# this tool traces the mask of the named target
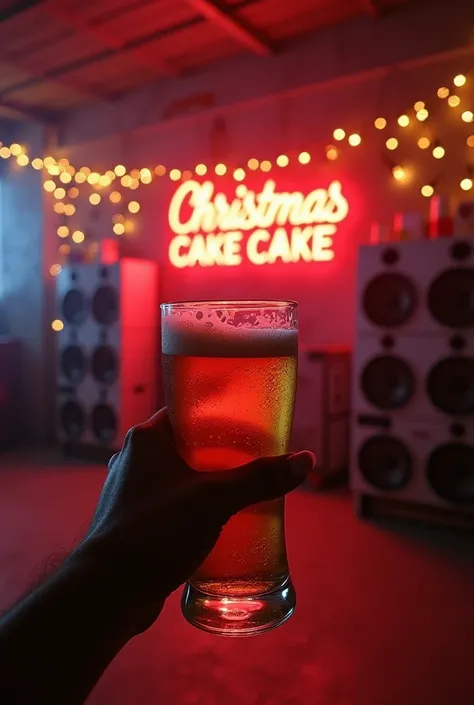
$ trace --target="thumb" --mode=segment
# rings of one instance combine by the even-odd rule
[[[235,513],[248,506],[259,502],[278,498],[283,496],[301,484],[315,464],[315,456],[309,451],[302,451],[290,455],[261,458],[235,469],[216,474],[216,478],[221,486],[224,501],[231,514]]]

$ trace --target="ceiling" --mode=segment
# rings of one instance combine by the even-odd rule
[[[364,14],[379,16],[404,0],[228,0],[81,0],[0,0],[0,115],[47,120],[55,119],[60,112],[91,101],[107,101],[140,86],[166,76],[179,78],[208,64],[239,53],[248,52],[264,56],[284,51],[287,44],[297,36]]]

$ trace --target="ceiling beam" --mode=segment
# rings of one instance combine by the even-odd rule
[[[47,80],[56,81],[60,79],[67,85],[72,86],[63,77],[114,56],[116,52],[110,48],[105,47],[91,55],[62,64],[44,71],[42,75],[32,76],[9,87],[2,95],[9,95],[39,84]],[[196,27],[207,21],[201,14],[164,29],[155,30],[133,40],[128,41],[123,47],[121,53],[123,57],[127,57],[138,48],[143,47],[184,30]],[[241,0],[238,5],[239,9],[253,5],[259,0]],[[116,98],[116,94],[97,96],[104,101]],[[9,61],[6,56],[5,62]],[[25,71],[29,70],[25,66]]]
[[[0,12],[0,23],[7,22],[36,7],[41,8],[47,4],[48,0],[17,0],[12,6]],[[64,81],[56,79],[56,82],[71,90],[76,92],[82,97],[95,100],[102,100],[113,97],[104,95],[103,91],[100,92],[92,87],[82,85],[72,80]],[[22,60],[18,61],[16,58],[13,62],[7,55],[3,55],[3,57],[0,49],[0,60],[10,66],[44,81],[48,80],[48,76],[33,68],[31,64]],[[4,96],[9,95],[14,92],[16,87],[12,91],[9,87],[0,92],[0,104],[5,104]],[[20,108],[17,112],[22,112],[28,117],[24,109]],[[38,119],[35,112],[30,116],[34,119]]]
[[[261,33],[240,17],[230,8],[224,5],[218,0],[186,0],[188,4],[204,17],[219,27],[238,42],[258,55],[267,56],[274,53],[274,49],[268,40]]]
[[[40,8],[80,33],[88,35],[104,46],[119,52],[126,48],[127,41],[104,28],[97,26],[96,22],[81,17],[64,6],[64,0],[44,0]],[[138,46],[128,52],[131,58],[139,65],[153,70],[156,75],[178,76],[178,71],[170,62],[144,47]]]
[[[363,10],[364,8],[365,13],[373,17],[380,17],[380,8],[378,4],[377,0],[362,0]]]
[[[53,123],[57,118],[59,113],[40,109],[31,106],[27,106],[11,101],[7,101],[0,97],[0,110],[3,108],[10,112],[12,112],[18,117],[22,119],[32,120],[37,122],[46,123]]]
[[[41,82],[52,82],[78,94],[78,98],[97,100],[112,100],[115,96],[106,94],[102,90],[96,89],[89,84],[85,85],[83,83],[71,78],[66,79],[50,76],[48,71],[42,72],[36,68],[32,62],[16,58],[12,60],[6,55],[2,55],[0,48],[0,62],[29,75],[29,77],[0,91],[0,102],[7,96]]]
[[[36,6],[41,5],[44,0],[18,0],[11,5],[11,6],[4,9],[0,9],[0,23],[10,20]]]

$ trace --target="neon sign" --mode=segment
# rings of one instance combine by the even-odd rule
[[[181,183],[171,199],[168,215],[169,224],[174,236],[170,243],[168,253],[171,264],[179,268],[196,266],[236,266],[246,260],[256,265],[270,264],[280,261],[285,263],[303,261],[328,261],[334,259],[333,238],[337,231],[337,226],[348,216],[349,206],[339,181],[332,181],[327,189],[319,188],[304,194],[300,191],[288,192],[277,192],[274,180],[267,180],[260,192],[256,193],[241,183],[235,189],[235,198],[230,201],[224,193],[216,192],[212,181],[199,182],[191,180]]]

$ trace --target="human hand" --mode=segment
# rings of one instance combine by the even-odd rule
[[[197,472],[191,469],[178,454],[173,442],[171,428],[165,409],[161,409],[150,420],[135,427],[127,434],[122,450],[109,462],[109,470],[88,535],[76,553],[94,563],[119,594],[135,625],[134,632],[143,631],[155,620],[167,596],[192,575],[214,547],[222,528],[232,515],[249,505],[283,496],[301,483],[314,465],[314,456],[306,451],[288,456],[259,459],[241,467],[223,472]]]

